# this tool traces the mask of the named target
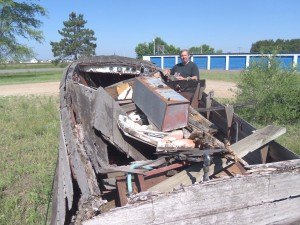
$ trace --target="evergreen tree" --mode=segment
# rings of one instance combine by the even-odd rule
[[[69,20],[63,22],[65,27],[60,31],[59,29],[59,33],[63,38],[58,42],[50,42],[54,56],[57,57],[56,61],[60,61],[66,59],[70,59],[77,60],[81,56],[86,56],[95,55],[95,50],[97,46],[93,41],[98,40],[94,36],[94,30],[84,28],[87,21],[83,19],[82,13],[77,16],[75,12],[71,12],[69,16]]]
[[[21,37],[29,40],[32,39],[40,43],[44,40],[42,32],[39,29],[42,23],[39,19],[35,18],[38,16],[46,16],[46,11],[41,5],[33,3],[29,1],[25,1],[1,0],[0,7],[0,62],[3,61],[12,59],[15,60],[20,60],[25,58],[32,57],[34,54],[32,49],[24,44],[20,43],[17,37]]]

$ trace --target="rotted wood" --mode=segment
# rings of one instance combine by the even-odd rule
[[[194,95],[191,102],[191,106],[194,108],[198,108],[199,102],[199,101],[201,98],[199,100],[200,90],[200,82],[199,84],[198,82],[197,87],[195,91]]]
[[[189,107],[190,115],[190,117],[202,124],[204,126],[211,129],[217,129],[216,125],[207,119],[203,116],[196,110],[192,107]]]
[[[81,189],[82,194],[87,196],[92,195],[96,195],[94,196],[100,195],[100,191],[97,182],[95,174],[91,164],[82,145],[77,141],[76,133],[73,129],[75,126],[75,124],[71,124],[71,113],[67,107],[61,109],[62,126],[65,137],[67,149],[70,161],[71,168],[74,179],[78,181],[79,188]],[[71,86],[67,84],[67,92],[71,92],[73,90]]]
[[[284,171],[291,170],[292,170],[300,168],[300,159],[296,159],[292,160],[289,160],[277,162],[270,163],[266,164],[262,164],[250,165],[246,166],[246,168],[252,170],[257,170],[262,169],[272,168],[280,170],[286,170]]]
[[[136,110],[137,108],[135,104],[136,103],[131,102],[133,103],[124,104],[121,106],[123,110],[127,113],[131,112]]]
[[[211,92],[207,95],[206,100],[206,109],[210,109],[212,105],[212,99],[211,99],[213,96],[213,92]],[[210,111],[207,111],[206,114],[208,121],[210,117]]]
[[[107,166],[108,162],[107,144],[103,142],[101,138],[97,137],[91,123],[91,118],[93,117],[92,112],[93,114],[92,106],[95,98],[96,90],[90,88],[80,84],[71,84],[74,91],[71,92],[72,100],[72,104],[74,109],[76,113],[78,124],[79,122],[79,127],[82,127],[81,135],[84,137],[78,138],[83,144],[87,154],[97,174],[101,167]],[[96,143],[98,148],[95,147]]]
[[[142,203],[137,203],[120,208],[102,215],[99,215],[88,221],[84,222],[84,225],[93,225],[105,223],[112,224],[129,224],[133,223],[140,224],[150,224],[154,221],[158,224],[179,224],[183,223],[200,224],[278,224],[279,220],[281,224],[298,224],[300,220],[299,210],[300,198],[299,188],[300,184],[300,170],[290,170],[290,171],[270,173],[268,174],[252,174],[240,177],[202,183],[180,189],[170,195],[162,195],[150,198]]]
[[[232,145],[231,144],[231,149],[236,153],[237,157],[242,158],[246,155],[252,153],[250,152],[266,144],[275,138],[279,136],[285,132],[285,128],[278,127],[274,126],[267,126],[267,127],[256,131],[255,133]],[[151,191],[171,192],[176,186],[180,186],[181,184],[186,185],[190,185],[196,181],[200,182],[204,173],[202,169],[202,163],[192,166],[170,178],[159,184],[149,189]],[[219,165],[217,168],[213,163],[208,169],[215,172],[209,174],[210,176],[214,174],[219,172],[226,167],[234,163],[235,162],[229,162],[226,160],[221,159],[218,161]],[[190,170],[195,172],[191,174]]]
[[[203,167],[203,162],[199,162],[201,163],[196,163],[187,168],[175,175],[156,185],[148,189],[148,191],[157,191],[166,193],[169,192],[173,191],[173,189],[182,186],[187,186],[192,184],[196,182],[201,182],[204,174]],[[209,168],[209,174],[207,175],[211,176],[214,174],[219,172],[230,164],[227,159],[218,157],[214,157],[214,164],[212,164]]]
[[[262,147],[260,151],[261,159],[261,163],[264,164],[267,162],[267,158],[269,147],[269,145],[265,145],[267,146]]]
[[[106,139],[116,146],[126,154],[133,158],[135,160],[146,160],[146,157],[141,154],[130,142],[129,138],[125,139],[126,137],[121,132],[118,126],[117,122],[120,115],[126,115],[126,113],[121,107],[102,87],[98,88],[95,100],[93,124],[94,127],[103,134]]]
[[[59,178],[60,182],[64,185],[63,190],[64,188],[64,193],[62,201],[65,201],[65,197],[67,199],[68,205],[68,209],[70,210],[72,206],[73,202],[73,194],[74,196],[73,188],[72,177],[71,173],[69,160],[67,151],[66,147],[65,138],[62,132],[62,126],[61,129],[60,137],[59,154],[59,174],[60,174]]]
[[[227,105],[226,104],[225,109],[227,124],[227,139],[230,140],[231,140],[231,131],[233,119],[234,111],[234,109],[232,105]]]
[[[149,188],[157,184],[158,184],[167,178],[167,172],[171,170],[176,170],[188,164],[186,163],[175,163],[170,165],[152,170],[145,173],[144,175],[140,174],[135,174],[134,178],[132,181],[133,189],[135,193],[145,191]],[[118,193],[118,197],[120,201],[120,206],[124,206],[127,202],[127,188],[126,181],[127,181],[125,176],[121,176],[123,177],[117,177],[116,181],[116,185]]]

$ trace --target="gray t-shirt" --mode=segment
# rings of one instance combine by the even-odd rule
[[[177,72],[178,74],[179,72],[181,76],[186,78],[188,77],[197,76],[198,80],[199,78],[199,70],[197,66],[194,62],[190,61],[185,65],[183,63],[179,63],[174,66],[171,70],[171,75],[173,75]]]

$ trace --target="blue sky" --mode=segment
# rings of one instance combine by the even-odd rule
[[[97,40],[96,55],[108,55],[115,54],[124,56],[135,57],[135,47],[140,43],[152,41],[155,36],[160,37],[169,44],[182,48],[186,48],[207,44],[216,49],[221,49],[225,52],[249,52],[251,44],[259,40],[270,39],[289,39],[300,38],[300,0],[192,0],[188,1],[164,0],[113,0],[109,1],[97,0],[42,0],[38,2],[48,10],[48,17],[41,18],[43,24],[42,29],[45,36],[45,41],[42,45],[31,41],[27,44],[35,49],[38,59],[49,59],[53,58],[50,41],[58,41],[62,38],[57,32],[63,28],[63,21],[67,21],[70,12],[82,13],[87,21],[86,28],[94,29]]]

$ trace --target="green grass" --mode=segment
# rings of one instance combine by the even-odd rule
[[[16,84],[25,83],[32,83],[45,82],[56,81],[60,81],[62,74],[61,72],[52,72],[48,71],[50,72],[31,72],[12,74],[0,74],[0,85]]]
[[[235,82],[235,83],[239,81],[240,77],[240,72],[238,71],[200,71],[200,79],[215,80],[225,81],[230,82]]]
[[[0,128],[1,126],[0,138],[0,224],[16,225],[17,224],[43,224],[45,217],[48,201],[48,197],[51,191],[51,185],[57,156],[59,129],[58,97],[0,97]]]
[[[6,63],[4,64],[0,64],[0,70],[18,69],[29,69],[46,68],[65,68],[67,65],[67,63],[63,63],[58,65],[55,65],[51,63]]]
[[[298,121],[293,124],[284,125],[280,125],[286,127],[287,131],[286,134],[285,134],[278,138],[277,142],[286,147],[300,156],[300,121]]]

